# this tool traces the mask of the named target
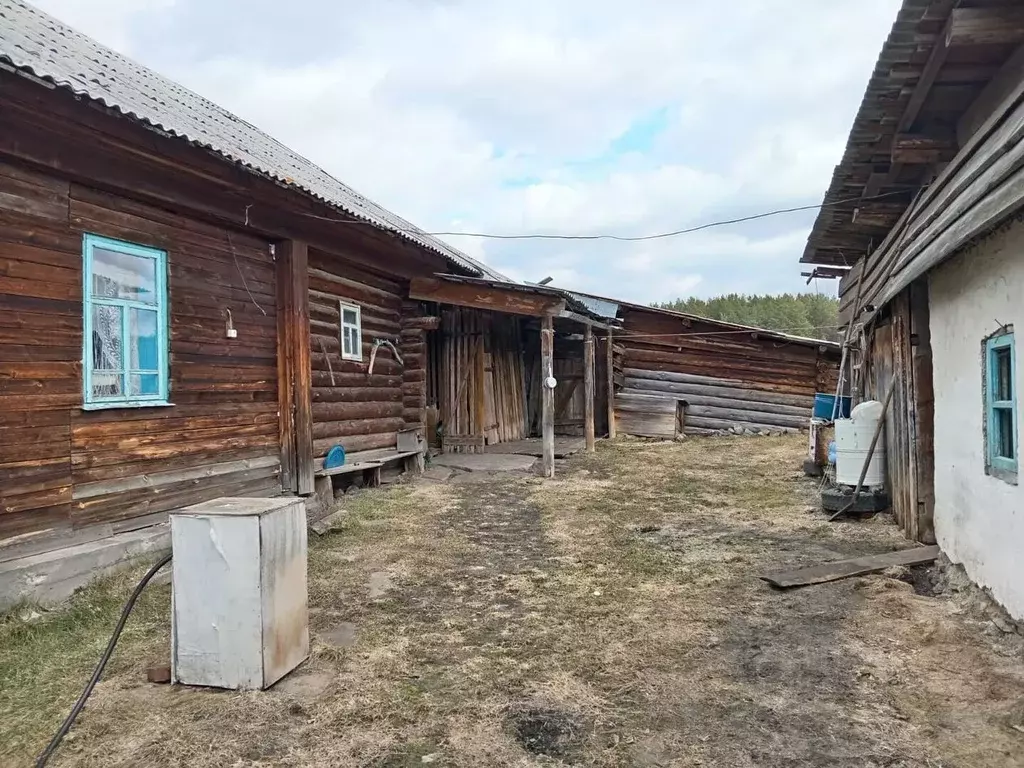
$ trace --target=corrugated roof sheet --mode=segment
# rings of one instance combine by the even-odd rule
[[[825,346],[839,350],[840,344],[836,342],[799,336],[772,330],[729,322],[664,308],[625,301],[617,301],[588,294],[573,294],[581,301],[587,299],[602,302],[619,307],[626,307],[653,313],[694,320],[722,327],[725,331],[746,331],[755,332],[769,338],[807,346]]]
[[[616,319],[620,304],[614,301],[597,297],[570,291],[566,291],[565,293],[586,307],[592,314],[605,319]]]
[[[500,274],[420,229],[353,190],[322,169],[247,122],[201,96],[102,45],[20,0],[0,0],[0,58],[17,68],[117,110],[132,119],[215,152],[233,162],[270,177],[443,256],[461,268],[496,279],[506,279]]]

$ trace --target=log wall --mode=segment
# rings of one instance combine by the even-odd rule
[[[615,342],[622,347],[623,375],[621,388],[616,394],[617,432],[654,437],[669,437],[681,431],[688,434],[703,434],[738,428],[756,431],[792,431],[805,428],[812,413],[814,393],[834,391],[838,373],[839,353],[832,347],[787,341],[684,316],[638,308],[623,308],[624,329],[616,335]],[[658,399],[684,403],[681,413]]]
[[[418,420],[419,401],[413,393],[406,402],[407,384],[412,385],[412,373],[396,360],[392,351],[383,345],[377,351],[372,376],[368,369],[374,339],[389,339],[403,352],[403,298],[409,289],[401,280],[376,273],[312,248],[309,255],[309,300],[312,373],[313,455],[317,468],[332,445],[341,444],[348,454],[395,447],[398,430]],[[340,301],[360,306],[362,329],[362,361],[350,361],[341,359],[340,318]],[[423,364],[414,356],[408,363],[414,366]]]
[[[225,495],[271,494],[279,491],[280,450],[277,393],[275,268],[268,243],[247,234],[211,225],[0,161],[0,557],[28,547],[46,548],[45,542],[91,538],[156,522],[170,509]],[[170,339],[170,398],[174,406],[82,411],[83,239],[86,232],[167,250]],[[238,338],[226,339],[226,312],[230,308]]]

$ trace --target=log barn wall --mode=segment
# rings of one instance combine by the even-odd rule
[[[25,167],[0,161],[0,430],[0,552],[8,545],[105,535],[158,521],[169,509],[224,495],[272,494],[280,490],[274,268],[269,243],[251,235],[203,223]],[[86,232],[166,250],[168,257],[170,399],[174,406],[82,411],[83,239]],[[231,311],[238,338],[226,339],[226,310]]]
[[[815,393],[834,391],[837,382],[839,355],[836,346],[784,339],[760,331],[742,329],[676,313],[626,305],[621,310],[624,329],[615,333],[615,344],[622,348],[623,383],[615,395],[617,431],[627,434],[665,438],[686,434],[707,434],[735,428],[762,431],[793,431],[807,427]]]

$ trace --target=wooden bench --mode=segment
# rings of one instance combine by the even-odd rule
[[[424,467],[424,456],[425,446],[418,428],[398,431],[395,449],[387,449],[354,454],[351,461],[339,467],[327,469],[322,468],[314,472],[314,491],[325,509],[329,509],[334,503],[335,478],[350,475],[361,474],[363,487],[378,487],[381,483],[381,471],[386,465],[401,461],[406,472],[422,472]]]

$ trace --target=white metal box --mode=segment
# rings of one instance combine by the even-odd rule
[[[307,593],[307,535],[304,503],[296,498],[220,498],[171,513],[172,556],[172,679],[178,683],[234,689],[261,689],[271,686],[309,656]]]

